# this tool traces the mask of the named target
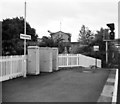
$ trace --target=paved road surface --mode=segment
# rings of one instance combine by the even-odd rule
[[[96,102],[102,90],[109,73],[109,71],[107,70],[98,70],[94,73],[90,73],[78,71],[81,69],[71,69],[69,70],[61,70],[56,72],[50,73],[44,74],[46,73],[41,73],[40,75],[36,76],[27,76],[27,78],[23,78],[23,77],[10,80],[2,83],[3,91],[3,102]]]

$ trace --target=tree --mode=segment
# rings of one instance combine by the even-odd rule
[[[23,40],[20,39],[20,35],[21,33],[24,34],[24,18],[22,17],[18,18],[18,17],[10,19],[8,18],[9,19],[4,19],[2,22],[2,45],[3,49],[2,51],[2,55],[9,55],[7,54],[12,55],[19,54],[23,54]],[[31,41],[36,41],[38,36],[36,33],[36,31],[33,27],[32,29],[30,25],[27,21],[26,24],[26,34],[27,34],[31,35],[31,39],[32,37]]]
[[[105,35],[108,36],[109,35],[108,30],[109,29],[100,28],[100,30],[96,31],[97,33],[96,32],[95,37],[94,41],[90,44],[93,48],[94,45],[98,45],[99,46],[99,50],[96,55],[96,52],[92,51],[94,52],[90,52],[93,54],[91,55],[102,60],[102,65],[104,66],[106,62],[105,63],[106,57],[105,58],[106,54],[106,48],[104,39]]]
[[[90,31],[92,30],[90,30],[86,27],[84,26],[86,25],[82,25],[79,35],[78,42],[79,42],[84,45],[89,45],[94,38],[93,33]]]
[[[42,38],[42,42],[38,45],[41,47],[57,47],[59,49],[59,53],[62,53],[64,50],[64,45],[62,41],[63,39],[62,38],[58,38],[55,42],[52,38],[52,37],[43,36]]]
[[[40,46],[45,47],[54,47],[54,42],[51,37],[43,36],[42,38],[42,42],[38,45]]]
[[[90,55],[91,51],[91,49],[92,49],[90,45],[94,39],[94,35],[91,30],[90,31],[88,27],[85,27],[85,25],[81,25],[83,26],[81,27],[78,39],[78,41],[81,45],[82,46],[75,51],[78,53],[85,54],[86,55]]]
[[[95,38],[93,42],[91,43],[92,47],[94,45],[99,45],[100,50],[102,53],[105,52],[105,43],[103,39],[105,39],[103,37],[105,36],[103,35],[108,35],[109,33],[108,34],[108,29],[103,29],[102,27],[99,31],[95,31],[98,33],[95,34]]]

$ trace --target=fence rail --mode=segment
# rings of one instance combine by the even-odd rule
[[[78,66],[89,67],[91,65],[95,65],[95,63],[96,59],[91,57],[86,56],[79,54],[59,54],[58,57],[58,67],[71,67]],[[101,60],[97,59],[97,67],[100,67],[101,69]]]
[[[19,76],[26,76],[26,56],[22,55],[20,56],[1,56],[0,59],[0,82],[3,81],[10,79],[15,78]]]

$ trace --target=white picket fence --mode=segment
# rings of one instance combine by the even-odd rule
[[[92,65],[95,65],[95,60],[96,62],[95,58],[90,57],[80,54],[59,54],[58,57],[58,67],[72,67],[79,66],[88,67]],[[97,67],[100,67],[101,69],[101,60],[97,59]]]
[[[18,77],[18,76],[22,76],[26,77],[26,56],[22,55],[20,56],[1,56],[0,59],[0,82],[3,81]]]
[[[26,60],[27,62],[27,56],[21,55],[19,56],[1,56],[0,59],[0,82],[3,81],[7,80],[21,76],[22,76],[26,77],[27,67]],[[79,54],[59,54],[58,57],[58,64],[57,62],[58,67],[71,67],[78,66],[89,67],[91,65],[95,65],[95,58],[90,57]],[[101,67],[101,60],[97,59],[97,66],[100,67]]]

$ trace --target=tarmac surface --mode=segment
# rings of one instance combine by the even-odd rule
[[[36,76],[34,75],[28,76],[25,78],[21,77],[6,81],[2,82],[2,102],[97,102],[98,99],[101,93],[107,78],[109,74],[109,70],[101,69],[97,69],[94,73],[90,72],[82,72],[80,68],[75,68],[73,69],[69,69],[65,70],[65,69],[50,73],[41,73],[41,74]]]

